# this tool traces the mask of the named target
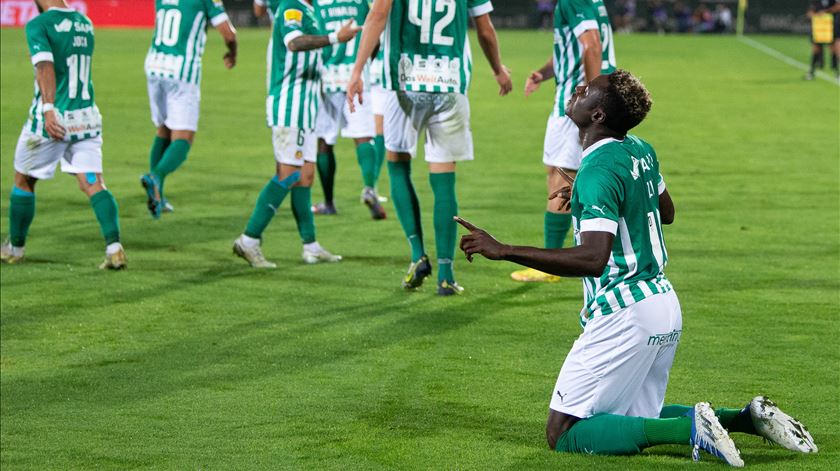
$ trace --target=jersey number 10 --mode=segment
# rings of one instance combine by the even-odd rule
[[[68,70],[68,96],[71,100],[77,98],[78,94],[79,85],[81,82],[81,98],[84,100],[91,100],[89,89],[91,61],[91,56],[85,55],[75,54],[68,57],[66,62]]]
[[[431,43],[435,45],[446,46],[452,46],[454,43],[454,37],[443,35],[443,30],[453,22],[456,12],[456,3],[453,1],[413,0],[409,0],[408,11],[408,18],[411,23],[420,27],[420,41],[423,45]],[[434,12],[444,12],[444,15],[432,27],[433,14],[432,7],[432,3],[435,3]],[[422,2],[422,12],[419,10]]]
[[[158,46],[163,45],[169,47],[175,46],[178,42],[181,19],[181,11],[176,9],[168,9],[164,10],[158,10],[156,14],[156,26],[155,39],[154,43]]]

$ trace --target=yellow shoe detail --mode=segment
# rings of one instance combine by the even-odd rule
[[[561,277],[553,275],[531,268],[527,268],[525,269],[512,272],[510,276],[513,280],[523,282],[540,282],[553,283],[561,281]]]

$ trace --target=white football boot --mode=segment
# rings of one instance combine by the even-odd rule
[[[324,262],[333,263],[341,261],[342,257],[339,255],[334,255],[326,250],[317,242],[315,242],[308,244],[304,244],[302,255],[303,261],[308,264],[314,264]]]
[[[99,269],[121,270],[127,267],[127,258],[123,248],[118,242],[107,248],[105,258],[102,264],[99,265]]]
[[[692,454],[693,461],[699,461],[701,449],[724,460],[733,467],[743,467],[744,463],[737,448],[727,432],[720,423],[709,403],[701,402],[695,405],[692,420],[692,427],[690,443],[693,447]]]
[[[266,260],[261,251],[260,243],[253,245],[247,244],[244,240],[242,235],[233,242],[233,253],[244,259],[254,268],[261,268],[272,269],[277,267],[276,264]]]
[[[808,430],[801,422],[781,411],[775,403],[765,396],[757,396],[750,401],[749,409],[753,424],[760,436],[773,443],[790,450],[805,453],[818,453],[818,448]]]
[[[21,262],[24,258],[24,247],[15,247],[11,244],[10,240],[6,240],[0,247],[0,262],[8,264],[13,264]]]

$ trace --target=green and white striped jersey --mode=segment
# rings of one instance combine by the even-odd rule
[[[65,141],[76,141],[100,135],[102,130],[102,119],[94,100],[94,89],[91,75],[92,57],[94,50],[94,31],[92,22],[84,15],[72,9],[52,8],[35,17],[26,24],[25,32],[33,66],[41,62],[53,62],[56,81],[55,108],[59,119],[66,130]],[[26,126],[33,133],[49,137],[44,128],[41,91],[36,81],[33,101],[29,111],[29,117]]]
[[[385,31],[384,88],[394,90],[467,94],[472,73],[471,52],[467,35],[468,16],[475,17],[490,13],[493,9],[490,0],[394,0]]]
[[[354,66],[359,45],[361,32],[355,37],[346,43],[337,43],[322,50],[323,66],[321,77],[324,92],[329,93],[345,92]],[[326,33],[337,32],[348,20],[353,20],[359,25],[363,24],[369,11],[369,0],[314,0],[315,16],[320,20],[320,29]]]
[[[601,74],[612,73],[616,68],[616,61],[612,30],[606,8],[602,0],[558,0],[555,10],[554,27],[554,50],[553,54],[556,89],[553,117],[564,117],[566,106],[573,93],[576,86],[585,82],[585,72],[582,54],[582,46],[578,39],[586,30],[599,30],[602,47]]]
[[[603,139],[583,151],[582,162],[574,184],[571,204],[576,243],[580,243],[580,232],[597,231],[614,233],[615,237],[608,263],[600,277],[587,277],[583,279],[584,305],[581,315],[582,326],[593,317],[610,314],[653,295],[670,291],[672,287],[663,272],[668,259],[661,227],[658,197],[665,189],[655,152],[649,144],[634,135],[627,135],[624,140]]]
[[[273,23],[278,6],[279,7],[281,0],[254,0],[255,5],[265,6],[267,10],[268,16],[271,22]]]
[[[288,50],[288,44],[296,38],[305,35],[318,35],[322,34],[312,6],[302,0],[281,0],[274,23],[272,34],[273,47],[270,67],[271,73],[269,91],[267,102],[267,123],[269,127],[293,127],[303,129],[313,129],[317,112],[317,99],[320,88],[319,70],[321,58],[321,49],[293,52]]]
[[[192,84],[199,85],[201,76],[201,63],[207,37],[206,32],[208,20],[215,27],[229,19],[220,0],[155,0],[156,9],[155,32],[145,62],[145,69],[147,76],[168,78]]]

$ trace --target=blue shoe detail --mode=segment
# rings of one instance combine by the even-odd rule
[[[162,203],[159,196],[160,195],[159,184],[152,174],[146,174],[141,177],[141,184],[145,190],[147,195],[147,207],[153,219],[159,219],[162,211]]]

